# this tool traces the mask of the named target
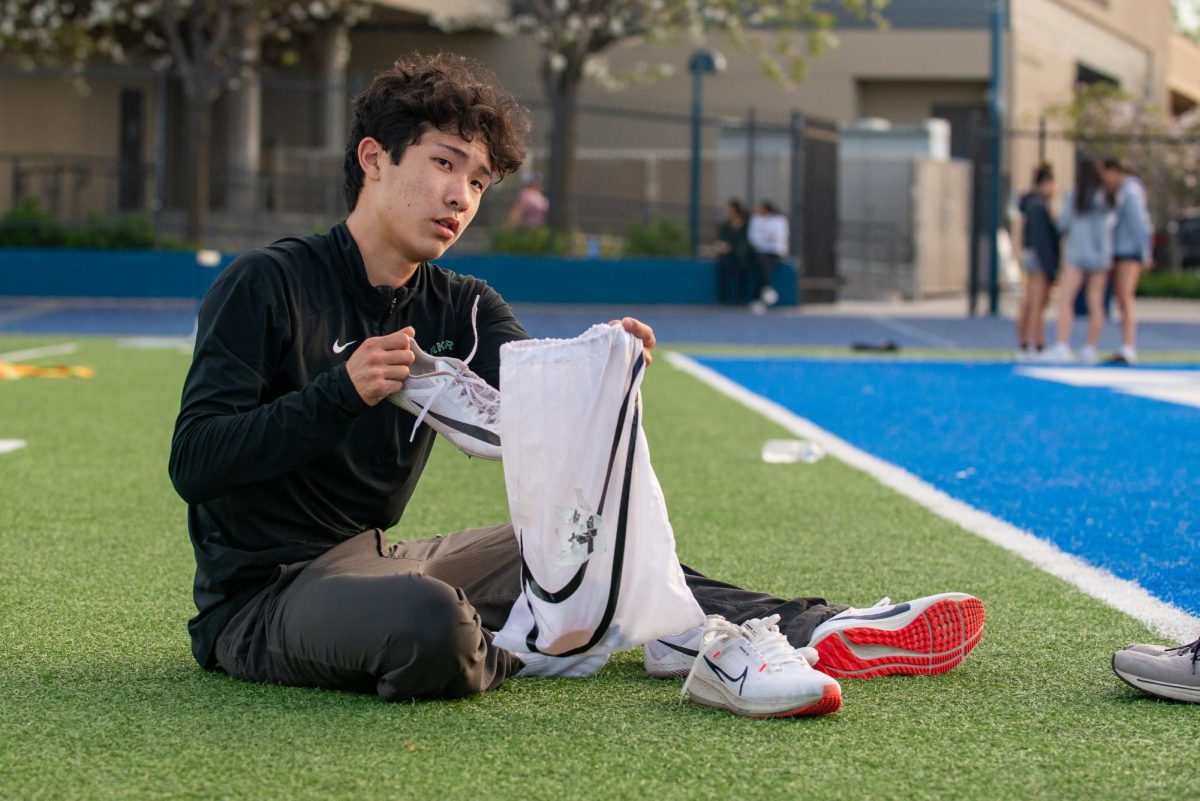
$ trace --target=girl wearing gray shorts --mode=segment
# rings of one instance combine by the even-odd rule
[[[1079,361],[1094,364],[1097,360],[1096,348],[1104,323],[1104,296],[1113,259],[1113,230],[1115,218],[1111,202],[1102,183],[1098,166],[1092,159],[1082,161],[1077,170],[1074,188],[1064,199],[1058,227],[1064,237],[1057,309],[1057,343],[1045,352],[1045,361],[1065,363],[1075,360],[1070,345],[1071,330],[1073,326],[1075,299],[1082,286],[1085,293],[1088,316],[1087,339],[1079,354]]]

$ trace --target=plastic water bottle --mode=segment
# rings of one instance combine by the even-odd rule
[[[812,464],[823,458],[826,454],[826,450],[819,443],[803,439],[793,439],[789,440],[769,440],[764,443],[761,456],[764,462],[777,464],[792,463],[801,463]]]

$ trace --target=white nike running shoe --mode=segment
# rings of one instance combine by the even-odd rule
[[[426,423],[469,456],[492,460],[502,460],[499,418],[500,393],[467,367],[475,352],[475,346],[465,360],[448,357],[434,357],[427,354],[413,340],[411,347],[415,356],[408,378],[400,391],[388,396],[389,401],[416,416],[410,442],[422,423]],[[475,309],[472,309],[472,326],[475,321]]]
[[[688,676],[697,658],[703,635],[707,624],[702,624],[678,634],[656,639],[645,644],[643,650],[643,661],[646,672],[653,678],[679,678]],[[817,651],[809,647],[803,647],[795,650],[811,665],[815,665],[819,658]]]
[[[823,672],[838,678],[870,678],[893,674],[941,674],[959,665],[982,638],[985,619],[984,605],[979,599],[964,593],[945,593],[896,604],[885,598],[871,608],[845,610],[816,627],[809,645],[818,651]]]
[[[678,634],[656,639],[644,644],[643,651],[643,664],[648,675],[657,678],[674,678],[687,676],[697,659],[702,638],[706,625],[700,625]]]
[[[779,616],[773,615],[763,620],[755,619],[738,626],[718,616],[711,616],[702,634],[699,651],[683,687],[681,697],[687,697],[697,704],[720,708],[742,716],[761,718],[825,715],[840,709],[842,699],[840,686],[836,680],[814,669],[799,651],[793,648],[777,627]]]

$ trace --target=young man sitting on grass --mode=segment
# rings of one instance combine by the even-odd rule
[[[436,426],[466,452],[497,459],[499,349],[503,343],[529,337],[504,300],[484,282],[431,264],[464,233],[492,183],[517,170],[525,156],[526,113],[480,67],[458,57],[415,55],[400,59],[357,98],[343,173],[350,216],[326,234],[286,239],[242,255],[217,279],[201,307],[193,362],[186,380],[172,444],[169,475],[185,501],[197,567],[193,592],[198,612],[189,624],[194,656],[203,667],[251,681],[377,693],[384,700],[463,697],[495,688],[513,676],[586,676],[602,667],[605,656],[558,657],[506,651],[491,643],[520,591],[520,553],[508,524],[389,544],[382,533],[400,520],[430,453]],[[822,714],[841,705],[836,677],[943,672],[957,665],[982,636],[983,606],[969,595],[951,594],[862,610],[827,604],[822,598],[781,599],[727,585],[686,569],[689,588],[711,620],[709,625],[649,645],[644,658],[651,675],[681,675],[695,669],[687,690],[696,701],[754,715]],[[656,342],[651,327],[627,317],[618,323],[641,340],[648,357]],[[446,381],[472,387],[470,392],[438,392]]]

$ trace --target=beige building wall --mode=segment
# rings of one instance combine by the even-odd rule
[[[1178,33],[1174,33],[1171,37],[1168,53],[1167,87],[1171,97],[1171,105],[1173,113],[1181,113],[1190,109],[1200,103],[1200,44]]]
[[[117,158],[119,98],[121,89],[136,88],[146,92],[144,111],[149,114],[154,88],[143,81],[91,80],[85,86],[77,85],[65,77],[39,77],[9,73],[0,79],[0,108],[13,111],[0,114],[0,153],[50,153]],[[151,135],[151,126],[147,117],[146,132]],[[151,150],[144,154],[148,159]]]
[[[127,77],[95,78],[84,84],[62,76],[43,76],[6,72],[0,79],[0,160],[0,213],[12,207],[19,169],[23,193],[36,193],[46,208],[67,219],[81,219],[89,214],[109,214],[115,207],[118,195],[117,172],[119,145],[120,93],[127,88],[142,91],[142,164],[152,166],[154,149],[154,81]],[[74,169],[58,158],[58,169],[51,170],[35,156],[69,157],[80,169]],[[149,200],[150,178],[146,177],[143,198]]]
[[[917,126],[934,115],[936,106],[946,104],[969,106],[986,103],[988,84],[984,81],[934,81],[897,79],[891,80],[865,79],[859,81],[857,88],[859,117],[869,117],[886,119],[897,125]]]

